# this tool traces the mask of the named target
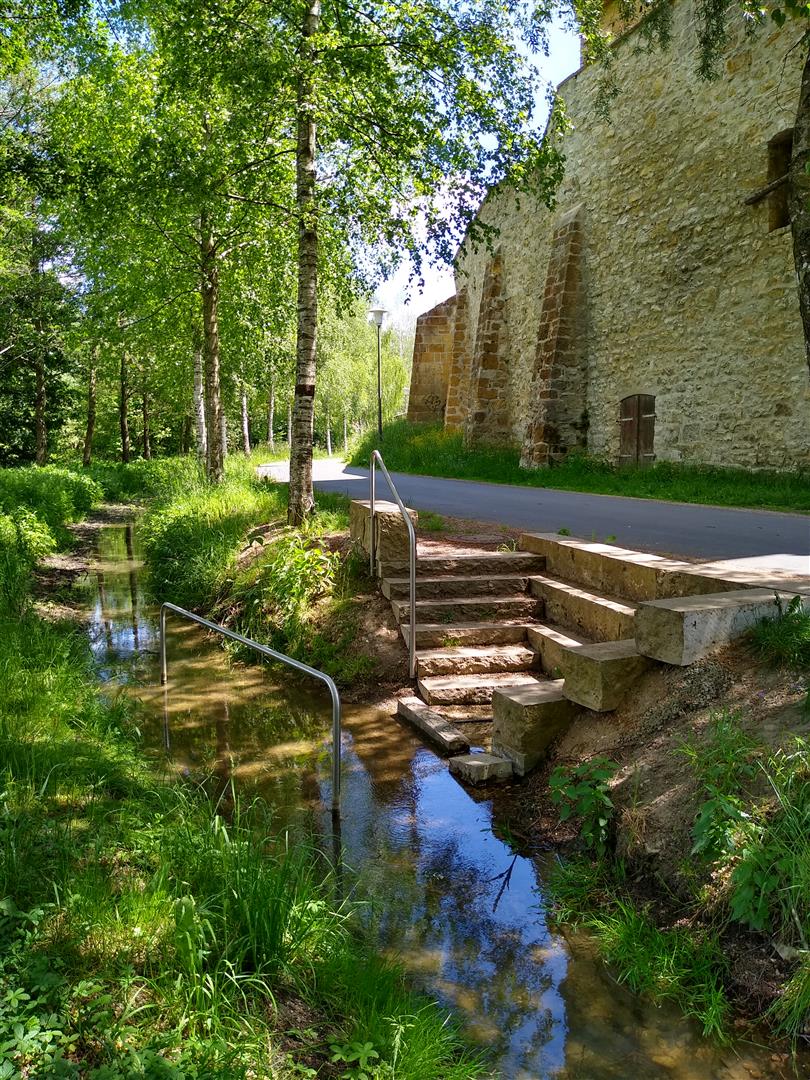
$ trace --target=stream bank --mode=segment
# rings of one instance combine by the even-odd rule
[[[351,705],[345,711],[346,746],[343,814],[340,842],[356,898],[364,904],[366,932],[400,959],[416,984],[461,1019],[467,1036],[484,1049],[500,1077],[511,1078],[579,1077],[591,1080],[636,1076],[682,1080],[730,1080],[791,1075],[782,1059],[744,1044],[723,1049],[703,1039],[698,1028],[672,1007],[656,1008],[617,985],[587,936],[557,928],[548,920],[544,878],[554,862],[550,854],[532,860],[515,852],[514,813],[498,818],[492,793],[468,793],[449,775],[446,765],[384,709]],[[270,669],[228,663],[219,647],[191,626],[171,625],[170,688],[166,718],[148,640],[155,618],[138,584],[133,600],[131,575],[140,571],[112,529],[103,537],[104,601],[90,576],[88,598],[100,666],[129,681],[144,707],[140,723],[146,748],[158,757],[165,752],[166,719],[170,738],[169,762],[177,775],[224,786],[233,781],[242,792],[265,797],[281,820],[300,835],[312,826],[328,837],[328,709],[317,693],[290,691],[289,680]],[[134,626],[144,643],[132,677]],[[111,572],[113,548],[120,558],[117,575]]]

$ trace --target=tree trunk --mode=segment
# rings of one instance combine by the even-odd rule
[[[144,387],[142,401],[142,425],[143,429],[142,438],[142,455],[145,460],[151,459],[150,421],[148,393]]]
[[[806,57],[801,83],[799,103],[793,133],[793,145],[789,176],[789,207],[793,244],[794,261],[798,284],[799,307],[803,325],[806,358],[810,372],[810,176],[806,170],[810,160],[810,48]]]
[[[205,398],[203,380],[203,359],[202,344],[196,331],[194,343],[194,387],[193,396],[197,454],[204,462],[207,454],[206,418]]]
[[[180,453],[184,455],[189,452],[191,444],[191,439],[194,421],[190,415],[186,413],[181,431],[180,448]]]
[[[250,456],[251,450],[248,407],[247,392],[243,381],[240,388],[241,390],[241,416],[242,426],[243,448],[246,456]]]
[[[322,0],[307,0],[300,53],[301,69],[297,91],[296,198],[298,216],[298,267],[296,373],[292,440],[290,450],[290,472],[288,518],[289,524],[300,525],[314,506],[312,479],[313,423],[316,373],[318,236],[316,213],[316,133],[313,74],[315,55],[312,39],[319,29]]]
[[[121,461],[125,464],[130,462],[130,440],[128,410],[129,397],[128,378],[128,355],[125,349],[121,351],[120,374],[119,418],[121,441]]]
[[[270,386],[268,405],[268,444],[271,451],[275,451],[274,431],[275,409],[275,387],[273,382]]]
[[[44,347],[44,327],[41,308],[40,277],[41,272],[40,251],[40,233],[36,231],[32,239],[30,268],[34,285],[33,294],[35,298],[35,304],[33,325],[36,333],[33,363],[35,375],[35,463],[41,466],[47,463],[46,391]]]
[[[326,417],[326,445],[328,458],[332,456],[331,420],[329,410],[327,410]]]
[[[206,452],[206,466],[208,478],[218,484],[224,477],[225,420],[222,408],[220,376],[220,356],[218,322],[218,295],[219,285],[217,255],[209,223],[207,212],[203,211],[200,218],[201,278],[200,285],[203,314],[203,359],[205,382],[207,447]]]
[[[92,447],[96,417],[96,394],[98,347],[95,347],[89,365],[88,376],[87,419],[83,453],[83,464],[86,468],[90,465],[92,456]]]
[[[35,404],[36,463],[41,466],[46,464],[48,455],[47,442],[47,431],[45,414],[46,408],[46,394],[45,371],[43,359],[39,350],[34,364],[36,381]]]

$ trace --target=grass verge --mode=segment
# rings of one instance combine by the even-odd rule
[[[723,506],[755,508],[810,513],[810,474],[807,470],[777,471],[752,471],[660,462],[648,468],[619,467],[603,460],[576,453],[570,454],[565,461],[548,469],[530,470],[519,468],[519,451],[510,447],[464,447],[462,433],[433,424],[413,424],[400,420],[388,425],[380,446],[375,433],[368,434],[353,448],[350,463],[367,467],[371,451],[380,448],[389,469],[409,473],[516,485]]]

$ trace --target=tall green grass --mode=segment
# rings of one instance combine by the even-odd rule
[[[574,452],[562,462],[548,469],[530,470],[519,468],[519,450],[514,447],[464,447],[462,432],[448,430],[437,424],[413,424],[400,420],[387,425],[379,448],[376,433],[369,433],[354,445],[350,460],[353,465],[368,466],[371,450],[380,448],[389,468],[408,473],[555,489],[727,506],[761,508],[810,513],[810,472],[806,469],[783,471],[760,471],[660,462],[649,468],[619,467],[605,460]]]
[[[103,494],[102,487],[90,476],[55,466],[29,467],[0,469],[0,511],[7,513],[23,509],[29,511],[46,524],[62,543],[67,542],[68,536],[65,526],[84,517],[91,508],[102,500]]]

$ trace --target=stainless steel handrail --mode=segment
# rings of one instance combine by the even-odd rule
[[[329,690],[332,704],[332,738],[333,742],[332,763],[332,814],[337,817],[340,813],[341,761],[341,704],[338,689],[330,676],[288,656],[203,618],[189,611],[166,601],[160,607],[160,643],[161,685],[165,686],[167,682],[166,623],[167,612],[172,612],[198,624],[209,630],[255,650],[265,656],[291,667],[324,683]]]
[[[409,539],[409,592],[410,626],[408,637],[409,645],[409,672],[411,680],[416,677],[416,577],[417,545],[416,534],[411,517],[399,495],[379,451],[374,449],[371,456],[370,463],[370,564],[372,577],[375,573],[376,538],[375,527],[376,468],[378,463],[406,523]]]

